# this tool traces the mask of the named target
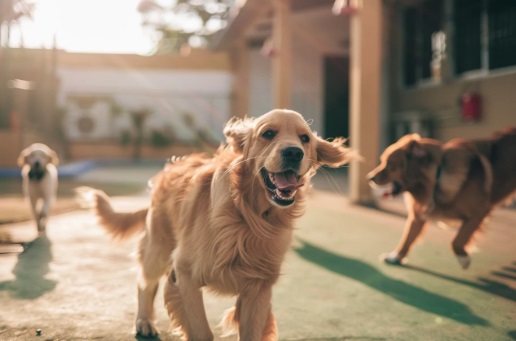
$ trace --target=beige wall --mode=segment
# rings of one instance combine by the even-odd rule
[[[71,142],[69,146],[70,160],[95,159],[130,159],[133,154],[133,146],[123,146],[117,143],[89,142]],[[141,158],[146,159],[166,159],[172,156],[182,156],[197,151],[193,146],[175,146],[159,148],[148,146],[142,146],[141,153]]]
[[[21,150],[20,145],[21,142],[19,134],[16,132],[4,131],[0,131],[0,167],[17,167],[17,159]]]
[[[394,113],[400,113],[405,111],[416,110],[431,114],[437,120],[437,137],[445,141],[457,137],[482,137],[508,126],[516,126],[516,71],[508,73],[496,74],[474,80],[454,80],[448,84],[437,86],[430,86],[417,89],[400,91],[398,100],[399,106],[394,109]],[[482,97],[483,107],[482,111],[483,117],[479,122],[464,122],[461,118],[461,108],[459,102],[461,95],[469,90],[479,93]]]
[[[44,143],[56,151],[61,155],[61,151],[63,148],[55,142],[54,143],[41,139],[38,135],[31,132],[27,132],[22,135],[17,131],[0,131],[0,167],[11,168],[18,168],[17,161],[18,157],[21,151],[34,143]]]
[[[389,44],[385,47],[388,60],[389,75],[387,92],[389,96],[388,101],[389,113],[388,117],[391,121],[407,112],[416,111],[430,115],[436,122],[436,137],[444,141],[458,137],[473,138],[489,136],[492,132],[510,126],[516,126],[516,67],[498,71],[493,71],[483,76],[477,75],[473,77],[448,76],[441,84],[430,84],[407,90],[403,85],[403,46],[401,38],[403,33],[401,25],[402,17],[398,7],[392,7],[386,13],[390,28]],[[460,97],[467,91],[480,93],[483,102],[482,119],[477,122],[466,122],[461,119]],[[447,58],[442,70],[446,74],[450,74],[452,58]]]

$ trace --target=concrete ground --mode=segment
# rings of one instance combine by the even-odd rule
[[[315,179],[316,189],[311,196],[305,216],[298,222],[294,240],[283,267],[283,275],[274,290],[273,305],[282,341],[326,340],[516,340],[516,211],[498,209],[477,244],[479,251],[474,254],[471,268],[465,271],[460,269],[449,247],[454,231],[431,227],[411,255],[409,266],[388,266],[378,260],[379,253],[392,250],[400,237],[405,219],[398,201],[383,203],[381,210],[350,205],[346,198],[345,174],[333,171],[327,181],[323,173]],[[49,222],[47,237],[35,238],[22,253],[0,254],[0,340],[134,340],[131,330],[136,306],[134,240],[122,243],[111,241],[95,223],[94,218],[85,210],[52,216]],[[157,170],[153,168],[133,170],[125,168],[97,170],[84,177],[105,177],[113,181],[144,181]],[[235,299],[216,297],[206,293],[205,299],[209,320],[219,340],[234,341],[236,337],[220,338],[216,326],[223,311],[232,305]],[[36,237],[33,222],[0,226],[0,232],[9,233],[13,240],[29,241]],[[159,293],[156,306],[160,340],[180,340],[172,334]],[[115,198],[115,205],[123,211],[147,205],[147,196],[142,186],[142,195]]]

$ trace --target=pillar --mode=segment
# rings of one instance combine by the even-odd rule
[[[351,163],[349,176],[350,202],[360,204],[371,204],[373,200],[372,193],[366,178],[367,173],[373,169],[378,162],[380,134],[381,91],[382,37],[382,0],[355,0],[358,9],[357,13],[351,16],[350,31],[350,87],[351,91],[350,98],[350,146],[359,152],[364,161],[355,160]]]
[[[272,53],[273,73],[274,108],[290,108],[291,104],[291,67],[292,63],[291,40],[291,0],[273,0],[274,15],[273,30],[273,43],[274,49]]]

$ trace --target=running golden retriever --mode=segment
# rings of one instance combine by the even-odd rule
[[[395,195],[406,191],[406,200],[408,212],[408,218],[401,240],[395,250],[383,257],[387,263],[400,264],[404,262],[411,248],[424,229],[429,219],[447,222],[456,221],[460,223],[460,228],[452,243],[452,248],[461,266],[466,269],[470,264],[471,260],[468,250],[474,235],[494,208],[515,194],[516,188],[516,128],[509,128],[486,139],[455,139],[443,144],[433,139],[422,138],[415,134],[406,135],[385,150],[381,157],[381,164],[369,174],[370,181],[375,185],[388,186],[386,194]]]
[[[139,263],[142,271],[138,284],[138,311],[136,321],[136,333],[149,337],[157,333],[153,323],[154,313],[153,303],[160,278],[166,274],[165,304],[172,322],[183,334],[185,340],[214,340],[205,313],[201,288],[205,287],[216,294],[238,295],[235,307],[229,310],[222,321],[227,330],[238,330],[241,341],[276,340],[278,334],[271,308],[272,286],[278,279],[282,262],[291,241],[294,221],[302,215],[311,177],[320,166],[338,167],[348,162],[352,155],[341,137],[329,142],[315,135],[299,113],[287,110],[274,110],[256,119],[236,119],[229,122],[224,130],[228,145],[221,147],[213,158],[196,153],[170,163],[152,180],[153,186],[150,207],[133,213],[114,213],[105,193],[96,190],[80,189],[83,197],[90,197],[101,224],[111,235],[123,237],[145,230],[139,246]]]

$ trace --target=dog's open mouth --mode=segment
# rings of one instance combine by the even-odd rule
[[[292,205],[295,201],[295,195],[298,188],[304,185],[304,184],[299,183],[300,177],[295,171],[291,170],[276,173],[267,171],[264,167],[261,171],[266,186],[272,195],[271,200],[279,206],[285,207]]]
[[[399,194],[403,191],[403,189],[400,183],[396,181],[391,182],[385,185],[372,185],[372,186],[377,194],[378,193],[381,197],[385,199],[388,198],[393,197]]]

